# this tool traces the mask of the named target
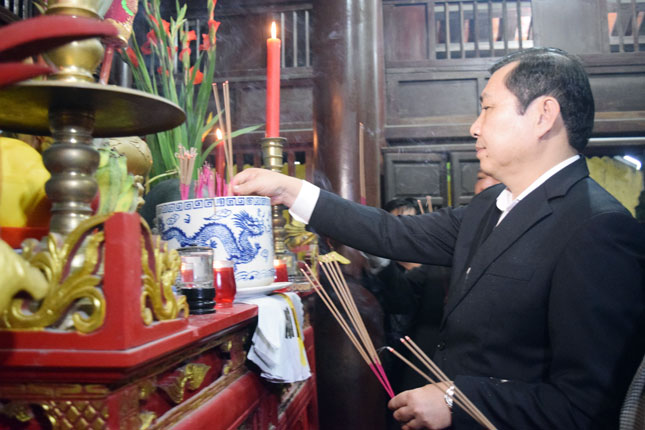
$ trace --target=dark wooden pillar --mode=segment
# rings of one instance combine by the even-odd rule
[[[384,145],[385,103],[382,15],[382,3],[376,0],[313,0],[313,23],[312,52],[314,76],[314,146],[316,166],[328,176],[335,191],[345,198],[360,201],[359,177],[358,122],[365,123],[366,196],[368,205],[380,206],[380,147]]]

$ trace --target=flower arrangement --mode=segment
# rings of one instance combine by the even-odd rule
[[[192,180],[197,179],[207,156],[215,148],[216,141],[204,150],[203,141],[219,118],[207,110],[215,68],[216,33],[220,23],[214,19],[214,11],[217,0],[208,0],[208,33],[201,35],[201,43],[191,66],[191,42],[198,40],[194,30],[186,31],[186,5],[181,6],[177,3],[176,16],[170,18],[170,23],[160,17],[160,0],[143,1],[146,21],[150,29],[144,43],[139,46],[135,36],[131,38],[130,46],[120,53],[132,71],[135,86],[140,90],[164,97],[181,107],[187,113],[187,119],[183,124],[171,130],[147,136],[147,141],[153,157],[153,164],[150,182],[165,176],[186,175],[186,172],[181,172],[181,160],[178,155],[186,148],[195,158],[187,175]],[[231,138],[257,129],[258,125],[231,132]],[[150,71],[144,58],[149,58],[148,64],[157,69]]]

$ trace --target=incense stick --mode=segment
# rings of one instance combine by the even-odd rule
[[[389,351],[430,383],[437,385],[436,389],[437,388],[445,394],[450,385],[448,381],[438,381],[433,379],[421,370],[397,351],[391,347],[388,346],[387,349]],[[461,399],[455,397],[453,400],[461,407],[466,410],[466,406],[462,403]],[[473,416],[468,411],[466,412]]]
[[[426,195],[426,200],[428,211],[428,213],[434,212],[433,211],[431,197],[430,195]]]
[[[232,178],[232,170],[229,154],[229,148],[226,141],[226,137],[230,135],[230,130],[226,127],[231,124],[228,118],[229,112],[229,108],[226,103],[227,98],[228,82],[223,83],[223,88],[225,103],[225,109],[224,114],[222,113],[219,95],[216,82],[212,84],[215,100],[216,108],[218,116],[219,129],[223,134],[222,143],[224,147],[225,168],[229,174],[229,178]],[[224,196],[223,185],[218,184],[217,189],[217,196]],[[226,171],[218,172],[223,178],[224,182],[226,182]],[[222,117],[226,117],[226,119]]]
[[[328,278],[349,321],[349,323],[343,319],[342,315],[328,294],[311,273],[311,268],[305,263],[306,270],[301,270],[316,292],[346,333],[361,356],[375,375],[390,397],[394,397],[394,392],[385,374],[384,370],[361,318],[338,266],[334,266],[330,263],[324,264],[321,261],[321,266]],[[355,335],[350,327],[350,323],[356,333]]]
[[[361,204],[366,205],[366,195],[365,172],[365,167],[364,144],[364,124],[361,122],[359,122],[359,180],[360,196],[360,200]]]
[[[417,199],[417,203],[421,214],[424,214],[425,213],[424,210],[422,203],[420,199]]]
[[[449,383],[450,381],[443,371],[433,362],[408,335],[400,340],[436,377],[440,382]],[[455,392],[454,401],[474,419],[488,429],[494,430],[495,427],[460,389],[455,386]]]
[[[217,88],[217,84],[213,82],[212,87],[212,88],[214,95],[216,107],[218,118],[218,122],[220,130],[224,133],[224,137],[226,135],[227,131],[223,122],[222,114],[219,95]]]
[[[381,374],[391,392],[393,392],[383,368],[382,364],[374,347],[370,337],[350,292],[349,288],[343,275],[338,261],[327,261],[321,259],[320,264],[325,272],[325,265],[331,270],[326,271],[327,276],[329,276],[330,272],[335,282],[330,282],[332,286],[343,303],[346,311],[355,322],[354,325],[366,348],[366,349],[376,368]]]
[[[230,110],[230,99],[229,84],[227,80],[223,84],[224,93],[225,113],[226,124],[227,130],[227,134],[225,135],[226,141],[228,144],[227,166],[228,168],[229,182],[233,179],[233,164],[232,141],[231,118],[232,114]]]
[[[379,381],[384,387],[393,398],[393,393],[390,393],[380,375],[372,365],[371,361],[368,357],[368,355],[345,320],[343,319],[341,314],[326,291],[315,278],[311,272],[311,269],[305,262],[306,270],[301,269],[301,271],[313,287],[314,290],[318,295],[330,311],[350,340],[363,359],[368,365]]]
[[[188,152],[185,147],[179,143],[178,152],[174,154],[179,161],[178,168],[178,174],[180,182],[180,191],[181,199],[184,200],[189,197],[193,169],[196,156],[196,149],[192,148]]]

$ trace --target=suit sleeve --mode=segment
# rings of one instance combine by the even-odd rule
[[[455,383],[482,411],[498,428],[529,429],[612,429],[618,427],[618,414],[625,393],[645,349],[643,331],[644,326],[645,240],[642,228],[627,214],[606,213],[592,218],[575,233],[560,255],[551,279],[548,314],[548,327],[551,350],[546,352],[550,357],[550,365],[545,376],[545,382],[536,384],[481,377],[456,376]],[[464,412],[457,409],[453,416],[454,429],[473,428]]]
[[[318,233],[336,240],[351,247],[379,256],[397,260],[447,266],[452,264],[452,258],[456,239],[463,214],[463,208],[445,209],[429,214],[399,217],[392,215],[381,209],[366,206],[346,200],[322,190],[309,223]]]

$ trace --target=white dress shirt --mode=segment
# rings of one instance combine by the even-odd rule
[[[527,187],[517,198],[513,199],[511,191],[506,187],[498,196],[496,202],[497,208],[502,212],[496,225],[498,225],[518,203],[554,175],[561,170],[575,161],[581,156],[575,155],[561,162],[550,169],[543,174]]]

